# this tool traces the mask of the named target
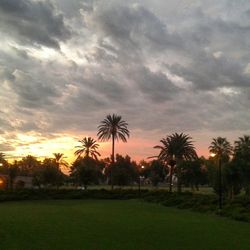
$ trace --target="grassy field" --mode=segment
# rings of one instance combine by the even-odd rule
[[[114,249],[118,250],[123,249],[172,249],[197,249],[202,250],[209,249],[213,250],[217,249],[221,249],[225,250],[230,249],[249,249],[250,245],[250,224],[238,222],[223,218],[164,207],[159,205],[146,203],[133,200],[125,201],[114,201],[103,200],[99,201],[60,201],[10,202],[0,204],[0,250],[17,249],[23,250],[38,249],[81,249],[85,250],[90,249]]]

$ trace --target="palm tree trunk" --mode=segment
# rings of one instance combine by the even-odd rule
[[[177,182],[177,189],[178,193],[181,193],[182,191],[181,174],[181,169],[178,169],[177,172],[178,179]]]
[[[114,153],[115,141],[114,134],[112,134],[112,157],[111,155],[112,159],[110,160],[112,160],[112,164],[114,164]]]
[[[230,192],[230,200],[233,201],[234,197],[234,186],[232,184]]]
[[[169,182],[169,192],[172,192],[172,182],[173,170],[173,166],[170,165],[170,172],[169,179],[170,177]]]
[[[222,208],[222,201],[223,199],[222,194],[223,196],[222,187],[223,183],[222,182],[222,164],[221,157],[220,155],[219,162],[219,207],[220,211]]]
[[[113,178],[113,173],[114,159],[114,155],[115,141],[115,137],[113,133],[112,136],[112,148],[111,163],[111,169],[110,173],[111,187],[112,191],[114,189]]]
[[[180,193],[182,192],[182,188],[181,175],[181,168],[178,166],[180,162],[179,158],[176,162],[177,172],[177,192]]]

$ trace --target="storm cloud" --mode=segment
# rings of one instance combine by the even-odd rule
[[[54,48],[60,48],[59,41],[63,41],[69,38],[71,33],[69,29],[65,26],[64,20],[62,14],[57,13],[55,7],[48,1],[38,1],[10,0],[2,0],[0,3],[0,22],[1,24],[0,29],[5,36],[12,38],[14,42],[23,43],[36,46],[42,45]]]
[[[60,0],[46,1],[2,0],[0,4],[0,31],[1,35],[0,58],[0,82],[1,86],[0,97],[0,138],[2,142],[12,133],[38,133],[45,138],[55,134],[66,134],[73,137],[87,133],[95,136],[98,124],[107,114],[118,113],[128,122],[131,130],[131,145],[133,145],[133,137],[141,136],[153,145],[166,134],[174,132],[185,132],[196,136],[197,145],[209,145],[207,138],[231,135],[230,139],[249,133],[250,117],[249,113],[250,103],[250,4],[245,1],[240,2],[227,0],[216,2],[198,0],[194,1],[181,1],[167,0],[150,1],[76,0],[72,1]],[[136,150],[131,146],[132,154]]]

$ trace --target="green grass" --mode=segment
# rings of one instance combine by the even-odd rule
[[[142,250],[149,249],[168,249],[172,250],[177,249],[197,249],[201,250],[210,249],[212,250],[219,249],[227,250],[232,249],[249,249],[250,245],[250,224],[235,221],[210,215],[195,213],[187,211],[164,207],[156,204],[151,204],[133,200],[122,201],[96,200],[89,200],[81,201],[44,201],[10,202],[0,204],[0,250],[16,249],[20,250],[43,249],[49,250],[52,249],[81,249],[85,250],[92,249],[114,249],[118,250],[125,249],[127,250],[132,249]]]

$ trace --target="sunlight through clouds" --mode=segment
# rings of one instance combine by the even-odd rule
[[[12,153],[14,157],[22,157],[28,155],[33,155],[37,157],[43,157],[48,156],[52,157],[54,152],[55,153],[60,152],[66,152],[71,154],[72,156],[72,152],[77,142],[76,138],[69,136],[59,135],[53,135],[54,138],[48,139],[38,134],[32,133],[34,134],[29,135],[25,134],[18,134],[16,139],[13,139],[12,142],[15,146],[16,150]]]

